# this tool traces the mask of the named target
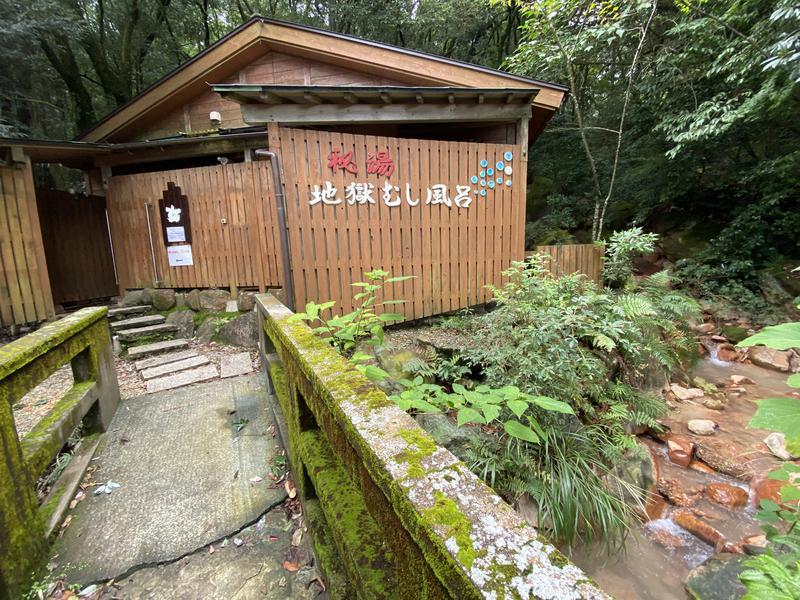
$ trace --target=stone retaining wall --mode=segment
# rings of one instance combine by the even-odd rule
[[[559,551],[538,536],[536,531],[450,452],[436,445],[432,438],[349,363],[301,322],[288,322],[292,312],[269,294],[256,296],[262,349],[267,359],[269,375],[282,408],[293,476],[332,598],[472,599],[533,598],[562,599],[599,599],[608,597]]]

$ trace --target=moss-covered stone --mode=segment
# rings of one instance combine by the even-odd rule
[[[458,558],[467,568],[471,568],[476,556],[476,550],[471,535],[472,523],[458,508],[455,502],[440,492],[434,492],[435,505],[426,511],[425,515],[430,521],[432,525],[444,528],[446,537],[454,539],[458,547]]]

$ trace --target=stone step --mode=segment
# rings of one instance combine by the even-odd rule
[[[160,324],[165,322],[165,317],[161,315],[148,315],[121,320],[110,323],[112,330],[121,330]]]
[[[135,368],[140,371],[144,369],[147,369],[198,356],[198,354],[194,349],[189,349],[155,356],[139,360],[134,363]]]
[[[152,393],[176,388],[217,378],[218,374],[217,368],[212,364],[208,364],[198,368],[179,372],[174,374],[149,380],[147,383],[147,393]]]
[[[109,308],[108,313],[108,317],[112,319],[134,314],[141,314],[146,313],[151,310],[151,307],[146,305],[142,305],[138,306],[122,307]]]
[[[127,351],[128,358],[133,359],[139,358],[153,354],[158,354],[164,352],[185,348],[189,345],[189,341],[185,339],[175,339],[162,341],[130,347]]]
[[[253,366],[251,357],[249,352],[242,352],[227,356],[223,356],[220,365],[220,378],[226,378],[247,374],[253,372]]]
[[[142,370],[140,373],[144,380],[148,380],[176,373],[204,365],[210,362],[207,356],[197,356],[181,360]]]
[[[134,341],[137,339],[157,335],[173,333],[177,330],[177,326],[168,324],[159,324],[149,326],[126,329],[116,331],[115,333],[122,342]]]

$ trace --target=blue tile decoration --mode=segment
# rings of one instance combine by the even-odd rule
[[[506,151],[504,154],[504,159],[507,161],[511,161],[513,158],[513,153],[510,151]]]
[[[503,183],[503,178],[504,177],[500,176],[496,178],[497,185],[498,184],[502,185]]]
[[[476,184],[478,181],[478,176],[474,175],[471,178],[471,183]]]
[[[509,179],[505,181],[506,186],[511,187],[512,183],[512,180]]]
[[[494,170],[493,168],[489,168],[486,170],[486,174],[488,177],[492,177],[494,174]]]
[[[487,175],[486,174],[485,170],[481,170],[479,173],[480,177],[483,178]]]
[[[483,197],[487,196],[486,195],[486,191],[485,189],[481,189],[480,191],[480,195]]]
[[[487,180],[483,179],[480,181],[480,185],[483,187],[487,186],[486,185],[486,181]]]
[[[507,165],[504,169],[504,173],[509,176],[513,173],[513,170],[511,165]]]
[[[480,163],[480,165],[483,169],[484,168],[488,166],[488,162],[486,159],[482,159]]]
[[[496,167],[498,171],[502,171],[504,169],[505,165],[506,164],[502,161],[498,161],[496,164]]]
[[[492,189],[495,187],[495,181],[493,180],[489,180],[488,182],[488,186],[491,190]]]

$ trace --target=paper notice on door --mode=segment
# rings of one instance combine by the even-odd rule
[[[183,266],[189,266],[193,265],[193,258],[191,245],[176,245],[176,246],[167,246],[168,262],[170,267]]]
[[[186,242],[185,228],[182,226],[166,226],[167,240],[169,243],[178,242]]]

